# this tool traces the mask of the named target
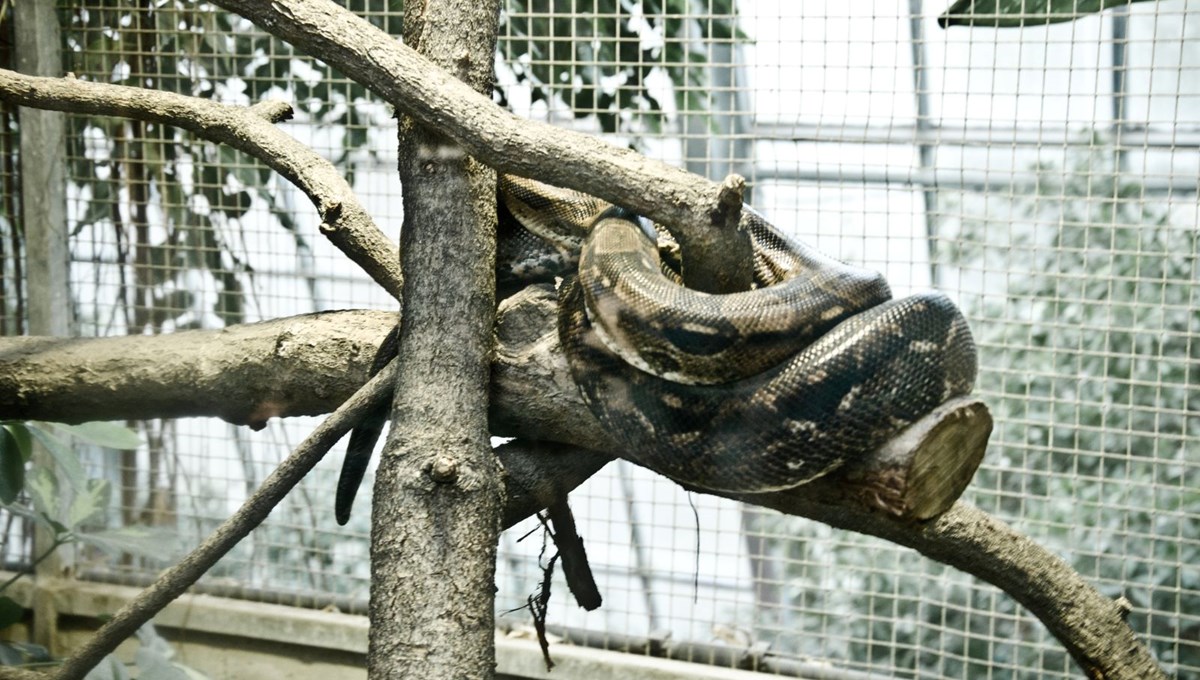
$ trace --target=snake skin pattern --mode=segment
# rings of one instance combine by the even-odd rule
[[[871,452],[949,398],[970,393],[976,374],[976,349],[964,317],[948,298],[936,292],[894,300],[881,276],[834,261],[782,235],[748,207],[741,220],[754,245],[756,288],[742,293],[711,295],[681,287],[675,270],[659,258],[673,246],[660,228],[595,198],[507,176],[500,183],[504,205],[526,228],[554,245],[566,263],[581,242],[577,276],[568,276],[560,288],[559,336],[588,408],[625,448],[619,455],[689,486],[728,492],[771,492],[801,485]]]

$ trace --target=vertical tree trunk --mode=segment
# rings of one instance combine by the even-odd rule
[[[494,316],[495,174],[443,137],[400,116],[399,172],[403,186],[405,219],[401,237],[403,323],[399,341],[402,361],[398,377],[391,430],[376,481],[373,510],[369,672],[375,678],[486,678],[494,673],[494,570],[502,498],[499,467],[492,452],[487,427],[488,387]],[[408,0],[404,41],[478,90],[486,91],[491,85],[499,0]]]
[[[63,113],[22,108],[19,112],[19,145],[20,219],[24,229],[27,268],[28,317],[28,334],[67,336],[72,331],[68,234],[65,209],[65,177],[66,119]],[[48,0],[16,3],[13,8],[16,69],[26,75],[61,76],[61,36],[53,2]],[[35,598],[33,637],[56,653],[58,617],[51,598]],[[73,564],[61,551],[55,551],[37,566],[38,579],[56,579]],[[52,533],[39,527],[34,534],[31,555],[39,556],[50,550],[55,541]],[[39,445],[34,452],[34,464],[53,469],[53,458]],[[12,257],[19,259],[20,253],[14,248]]]

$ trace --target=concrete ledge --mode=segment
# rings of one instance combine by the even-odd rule
[[[241,680],[245,678],[304,680],[364,680],[368,625],[366,617],[204,595],[185,595],[167,607],[154,621],[160,633],[174,644],[181,662],[200,670],[214,680]],[[549,649],[556,668],[547,673],[539,644],[535,640],[497,634],[497,677],[501,680],[614,680],[632,678],[647,680],[761,680],[761,674],[645,656],[559,644]],[[52,598],[52,608],[59,613],[59,636],[54,646],[61,652],[72,648],[92,632],[105,617],[112,614],[140,591],[136,588],[93,582],[63,580],[35,586],[25,580],[10,594],[25,607],[32,608],[35,599]],[[119,655],[131,655],[135,646],[126,642]],[[0,580],[10,575],[0,571]]]

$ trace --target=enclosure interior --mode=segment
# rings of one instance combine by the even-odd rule
[[[1140,3],[1073,22],[1019,29],[939,28],[937,2],[791,2],[760,0],[508,1],[501,16],[495,100],[518,114],[599,135],[716,180],[735,172],[748,180],[749,202],[783,231],[840,259],[884,272],[897,296],[935,287],[948,293],[969,318],[981,356],[977,390],[997,420],[986,457],[964,500],[996,515],[1062,557],[1105,594],[1132,602],[1130,623],[1174,677],[1200,679],[1200,338],[1197,192],[1200,156],[1200,1]],[[663,478],[620,460],[575,491],[572,505],[605,602],[592,614],[579,610],[556,579],[548,622],[554,632],[586,631],[594,644],[669,634],[673,642],[747,649],[766,642],[772,656],[901,678],[1076,677],[1073,662],[1039,622],[1002,591],[893,544],[710,496],[690,494]],[[69,118],[67,191],[74,331],[83,336],[166,333],[342,308],[395,309],[395,303],[321,236],[317,214],[302,194],[252,159],[177,130],[106,117]],[[390,108],[342,75],[237,18],[195,3],[63,2],[64,68],[82,79],[152,87],[241,105],[282,97],[298,110],[285,129],[342,168],[377,223],[394,239],[402,220],[395,156],[396,123]],[[112,485],[105,527],[148,523],[177,537],[176,557],[212,530],[316,424],[313,419],[274,420],[261,432],[200,418],[135,423],[146,444],[134,453],[79,446],[91,475]],[[364,612],[368,593],[369,478],[348,527],[335,526],[332,496],[343,450],[339,448],[202,583],[212,591],[272,602]],[[6,108],[0,136],[0,332],[22,333],[24,263],[16,215],[15,116]],[[530,625],[527,603],[553,550],[534,518],[501,536],[496,611],[506,630]],[[75,558],[92,577],[149,578],[170,562],[160,550],[117,559],[85,549]],[[0,510],[5,561],[29,561],[28,537],[20,521]],[[353,3],[373,22],[399,36],[400,15],[382,2]]]

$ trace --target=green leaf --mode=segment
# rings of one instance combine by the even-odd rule
[[[71,533],[70,529],[60,522],[48,516],[43,515],[43,520],[55,534],[57,539],[65,543],[70,543],[75,541],[74,535]]]
[[[56,478],[49,470],[39,467],[34,467],[26,478],[26,488],[29,494],[30,500],[37,516],[43,517],[46,521],[55,522],[54,518],[61,516],[62,504]]]
[[[2,641],[0,645],[0,666],[22,666],[47,663],[51,661],[51,657],[47,649],[40,645],[10,641]]]
[[[92,546],[113,557],[118,557],[124,554],[128,554],[149,559],[166,560],[178,553],[179,543],[177,533],[164,527],[129,526],[93,532],[83,532],[75,534],[80,542]]]
[[[51,433],[49,429],[49,424],[39,423],[31,423],[30,432],[46,450],[54,461],[57,471],[61,473],[72,488],[83,488],[86,478],[83,468],[75,452],[69,444]]]
[[[42,514],[22,504],[14,504],[3,506],[4,510],[11,513],[16,516],[24,518],[52,531],[55,529]]]
[[[24,487],[25,473],[25,460],[21,452],[19,443],[12,433],[9,426],[0,427],[0,503],[11,504],[15,502]]]
[[[15,439],[23,460],[28,463],[32,456],[32,438],[29,425],[18,422],[3,423],[3,427],[8,430],[9,434]]]
[[[78,535],[80,527],[101,519],[111,500],[111,485],[107,480],[97,479],[88,479],[84,489],[77,492],[71,503],[69,511],[65,519],[65,523],[70,530]]]
[[[22,620],[24,613],[24,608],[14,600],[7,596],[0,596],[0,631]]]
[[[945,28],[957,25],[979,27],[1003,28],[1033,26],[1072,21],[1114,7],[1151,0],[956,0],[938,19],[939,26]]]
[[[130,450],[138,448],[141,444],[141,440],[137,433],[129,427],[113,422],[90,422],[77,425],[58,425],[58,427],[89,443],[113,449]]]

